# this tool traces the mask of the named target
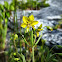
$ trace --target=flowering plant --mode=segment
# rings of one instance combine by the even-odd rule
[[[21,27],[25,28],[26,27],[27,27],[26,30],[28,32],[30,27],[32,27],[34,30],[34,25],[38,24],[38,21],[34,21],[34,16],[32,15],[28,17],[24,16],[23,17],[23,24],[22,22]]]

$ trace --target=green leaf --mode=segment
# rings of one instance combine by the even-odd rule
[[[10,10],[10,5],[8,5],[8,10]]]
[[[5,17],[5,12],[2,12],[2,16],[4,20]]]
[[[54,62],[58,62],[58,60],[57,59],[53,59]]]
[[[4,5],[8,10],[8,5],[9,5],[7,1],[4,1]]]
[[[0,11],[1,9],[4,10],[4,7],[1,3],[0,6]]]
[[[8,21],[7,17],[6,19],[5,17],[5,23],[9,22]]]
[[[25,57],[21,52],[21,54],[17,53],[21,58],[22,58],[23,62],[26,62]]]
[[[34,46],[36,46],[40,40],[42,36],[42,32],[41,34]]]
[[[38,27],[42,27],[42,23],[41,25]]]
[[[14,6],[12,5],[10,5],[10,10],[14,11],[12,10],[14,10]]]
[[[62,48],[62,46],[61,45],[57,45],[58,48]]]
[[[0,25],[1,25],[3,20],[1,16],[0,17]]]
[[[16,0],[13,0],[13,4],[15,4]]]
[[[7,17],[10,17],[10,13],[8,12],[6,12]]]
[[[24,41],[28,46],[29,44],[23,36],[23,38]]]
[[[22,53],[21,54],[23,61],[24,62],[26,62],[25,57]]]
[[[42,23],[41,25],[37,28],[42,28]]]
[[[5,48],[5,42],[3,42],[2,47],[3,48]]]
[[[62,53],[56,53],[61,56],[62,56]]]

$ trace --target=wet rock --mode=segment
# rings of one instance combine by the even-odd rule
[[[51,0],[52,5],[55,5],[57,7],[62,8],[62,0]]]
[[[48,42],[55,45],[59,44],[57,45],[62,45],[62,41],[61,43],[62,37],[62,32],[58,31],[59,30],[56,30],[52,31],[51,33],[51,31],[45,34],[44,33],[42,38],[46,40],[46,44]]]
[[[52,20],[56,20],[54,19],[59,20],[62,18],[61,16],[60,16],[48,16],[47,19]]]
[[[32,11],[34,10],[25,11],[21,12],[23,11],[19,12],[18,10],[17,14],[17,18],[21,20],[23,15],[26,16],[28,16],[28,14],[33,14],[35,18],[35,20],[39,21],[39,25],[38,23],[35,27],[37,28],[40,24],[44,25],[41,27],[47,26],[51,26],[51,27],[56,25],[57,24],[59,23],[57,21],[61,19],[61,16],[59,15],[62,15],[62,0],[49,0],[48,2],[50,5],[50,7],[44,8],[39,9],[41,10]],[[62,29],[50,31],[47,30],[47,28],[44,28],[43,33],[43,37],[42,38],[46,40],[46,45],[50,46],[51,47],[54,45],[62,45]],[[13,24],[12,25],[13,21],[12,23],[8,22],[8,25],[13,29],[14,29]],[[40,34],[42,33],[40,32],[39,32]],[[21,15],[22,15],[22,16],[21,17]],[[19,20],[19,22],[20,22],[20,21]]]
[[[62,9],[61,9],[58,7],[59,8],[51,6],[50,7],[44,8],[39,11],[39,13],[34,16],[38,18],[38,19],[42,18],[43,19],[48,17],[48,16],[52,17],[50,16],[58,16],[62,15]]]

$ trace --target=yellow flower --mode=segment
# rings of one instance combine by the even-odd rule
[[[21,24],[21,27],[26,28],[26,30],[28,32],[30,27],[34,28],[34,25],[38,24],[38,21],[34,21],[34,16],[33,15],[30,15],[29,17],[23,16],[23,23]],[[26,27],[27,27],[27,28]]]
[[[42,29],[42,24],[41,24],[36,31],[37,37],[39,37],[39,32],[44,29]]]
[[[39,36],[39,32],[36,32],[37,36],[38,38]]]
[[[48,30],[49,28],[52,32],[53,30],[53,28],[49,26],[46,26]]]

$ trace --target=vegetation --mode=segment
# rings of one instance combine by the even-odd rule
[[[0,62],[4,62],[1,60],[1,56],[3,58],[1,55],[2,55],[2,51],[5,55],[5,58],[7,62],[57,62],[61,60],[62,53],[55,53],[53,50],[54,47],[61,48],[62,48],[62,46],[58,45],[56,45],[50,49],[49,48],[49,47],[45,45],[45,40],[41,39],[42,35],[43,36],[42,32],[44,28],[44,26],[42,29],[42,23],[36,30],[35,25],[39,23],[39,22],[34,20],[34,16],[32,14],[27,17],[28,16],[23,16],[22,20],[23,18],[23,23],[21,24],[19,29],[21,30],[19,32],[18,29],[17,14],[16,10],[17,12],[17,6],[18,8],[17,4],[18,4],[17,0],[13,0],[13,1],[9,6],[8,2],[5,1],[3,6],[1,3],[0,6]],[[14,26],[14,30],[11,34],[10,32],[10,41],[8,49],[8,51],[6,50],[5,52],[4,48],[5,50],[5,44],[7,32],[8,21],[11,15],[11,11],[15,12],[14,13],[14,18],[13,16],[14,20],[13,18]],[[46,28],[52,31],[54,30],[49,26],[45,26]],[[39,33],[41,30],[41,34],[39,37]],[[22,28],[24,30],[22,34]],[[30,3],[29,0],[28,2]],[[33,7],[35,7],[34,5]],[[39,43],[40,41],[40,45]]]
[[[4,5],[1,5],[0,3],[0,43],[1,47],[0,45],[0,50],[3,50],[5,47],[5,43],[7,31],[7,27],[9,16],[10,18],[12,8],[9,7],[13,7],[6,2],[4,2]]]
[[[37,2],[40,0],[34,0],[36,1],[32,0],[27,0],[26,2],[23,0],[19,1],[17,1],[17,4],[16,2],[17,6],[18,9],[27,10],[39,10],[41,8],[50,6],[48,5],[50,4],[44,3],[47,1],[45,0],[44,0],[40,2]],[[13,3],[12,1],[11,5]]]

